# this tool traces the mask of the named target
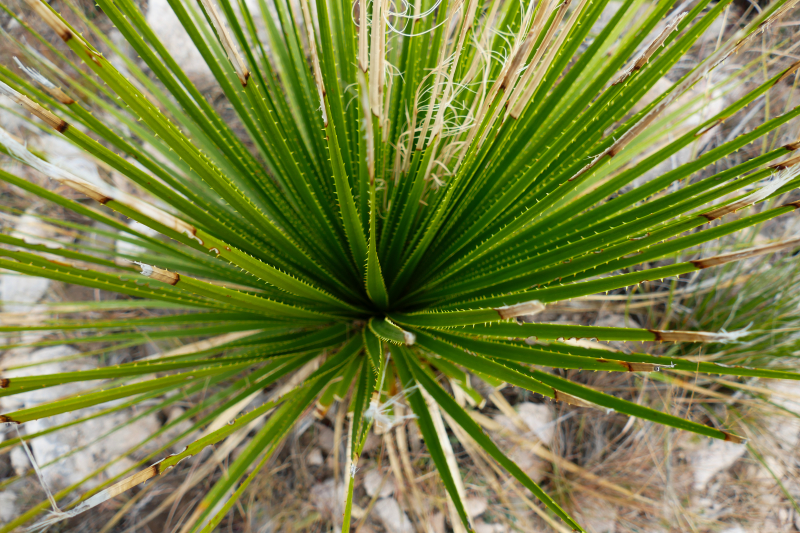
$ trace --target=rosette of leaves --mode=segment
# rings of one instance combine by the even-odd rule
[[[634,341],[715,342],[732,337],[726,333],[590,327],[537,323],[534,316],[548,304],[688,273],[796,245],[798,239],[652,268],[638,267],[796,210],[794,203],[723,217],[791,191],[798,185],[798,139],[689,183],[687,179],[770,132],[777,135],[800,114],[800,107],[785,112],[644,183],[638,178],[794,76],[799,64],[784,66],[770,78],[753,83],[761,64],[751,63],[725,78],[726,87],[750,85],[717,114],[694,126],[676,129],[686,115],[685,94],[794,7],[796,0],[776,0],[653,98],[652,90],[729,7],[731,0],[686,2],[628,0],[600,24],[609,0],[538,1],[473,0],[241,2],[168,0],[204,60],[237,120],[224,119],[178,65],[131,0],[98,0],[98,5],[142,61],[132,61],[70,2],[67,17],[40,0],[28,0],[17,9],[2,6],[50,56],[46,58],[21,40],[6,36],[19,52],[18,65],[0,67],[3,93],[12,100],[15,112],[85,151],[86,156],[127,179],[135,195],[104,182],[74,175],[0,129],[4,153],[87,197],[76,201],[2,170],[0,179],[78,214],[84,222],[49,220],[78,234],[104,224],[139,251],[92,250],[75,243],[56,248],[4,234],[0,268],[126,295],[117,308],[167,310],[158,318],[50,320],[42,324],[3,325],[3,332],[58,331],[113,344],[205,336],[207,340],[142,361],[69,373],[2,378],[2,396],[76,382],[93,382],[93,388],[38,406],[1,414],[2,422],[19,427],[42,418],[117,402],[76,422],[146,401],[150,411],[210,389],[183,417],[203,434],[178,454],[166,455],[169,443],[121,474],[88,490],[68,486],[1,529],[6,532],[53,508],[35,529],[79,514],[170,469],[208,446],[225,443],[254,429],[256,433],[191,514],[183,531],[211,531],[221,522],[298,421],[341,400],[350,414],[344,531],[349,531],[353,490],[365,437],[372,426],[417,423],[455,514],[471,529],[445,424],[454,425],[542,502],[550,515],[578,532],[582,527],[497,447],[471,414],[471,406],[483,401],[468,377],[521,387],[551,400],[606,409],[718,439],[741,440],[730,432],[664,413],[562,378],[549,369],[582,369],[607,372],[653,372],[663,368],[705,373],[797,379],[793,371],[689,362],[681,358],[580,348],[558,342],[564,338]],[[278,383],[268,402],[242,413],[251,398]],[[124,62],[125,75],[108,61],[101,48]],[[63,500],[75,490],[81,496],[66,506]]]

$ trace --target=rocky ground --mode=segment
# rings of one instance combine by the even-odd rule
[[[487,398],[484,406],[474,406],[477,418],[519,465],[569,509],[592,533],[663,532],[706,532],[743,533],[800,531],[800,511],[790,498],[800,498],[798,451],[800,419],[736,394],[723,396],[692,386],[690,378],[681,386],[642,377],[570,374],[601,389],[629,394],[630,398],[685,415],[702,402],[749,420],[748,431],[759,452],[745,445],[706,440],[602,411],[542,402],[513,387],[497,391],[477,381],[472,384]],[[337,531],[343,503],[346,419],[336,403],[323,419],[305,419],[236,508],[222,530],[261,533],[298,531]],[[464,531],[451,517],[444,492],[430,463],[413,420],[381,435],[370,434],[356,480],[354,530],[363,533],[386,533]],[[181,415],[190,404],[178,402],[167,412],[154,413],[110,433],[138,411],[132,408],[31,441],[29,449],[43,469],[43,482],[54,491],[81,481],[100,465],[115,461],[83,490],[128,467],[137,457],[118,457],[122,451]],[[209,452],[197,457],[158,482],[104,504],[91,516],[82,516],[60,525],[58,531],[173,531],[226,461]],[[543,513],[526,491],[486,460],[479,451],[452,434],[452,449],[462,472],[468,507],[478,533],[566,530]],[[603,298],[588,298],[551,310],[540,320],[603,326],[646,326],[664,321],[662,300],[628,300],[611,295]],[[2,272],[0,276],[1,323],[35,320],[45,306],[77,299],[105,300],[113,296]],[[0,356],[3,369],[61,357],[61,362],[4,372],[5,377],[81,370],[102,364],[95,358],[68,359],[86,347],[65,344],[38,348],[8,348]],[[146,7],[148,21],[190,75],[210,87],[207,68],[164,0],[151,0]],[[51,136],[44,138],[8,112],[1,112],[1,125],[47,153],[50,160],[92,179],[110,178],[73,148]],[[74,239],[29,214],[58,216],[19,192],[3,185],[1,203],[30,213],[17,217],[1,214],[5,228],[26,239]],[[43,497],[41,482],[33,474],[0,491],[0,523],[9,521],[20,511]],[[779,407],[800,413],[800,385],[762,382],[747,383]],[[33,406],[77,390],[71,385],[0,399],[0,412]],[[22,446],[0,451],[0,481],[13,475],[31,474],[31,464]],[[676,155],[669,167],[691,160],[707,143],[726,139],[737,129],[729,124]],[[103,365],[143,357],[166,347],[146,346],[110,353]],[[688,122],[698,121],[719,111],[725,98],[710,90],[707,101]],[[39,431],[73,418],[68,414],[26,425],[26,432]],[[611,344],[613,349],[658,350],[658,346]],[[704,47],[727,29],[722,23],[709,31]],[[4,337],[5,344],[40,340],[28,333],[24,338]],[[29,171],[28,178],[48,186],[46,178]],[[653,284],[642,291],[658,293],[663,288]],[[120,43],[119,33],[109,27],[111,39]],[[4,29],[14,31],[14,25],[3,19]],[[241,441],[232,453],[240,452],[246,441]],[[67,458],[49,463],[69,451]],[[175,436],[185,425],[169,433]]]

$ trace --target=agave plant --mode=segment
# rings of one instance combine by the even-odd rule
[[[210,338],[142,361],[67,373],[1,379],[3,397],[62,384],[97,381],[77,394],[0,416],[10,427],[115,401],[46,433],[140,403],[151,413],[187,396],[201,398],[182,418],[203,434],[178,453],[166,454],[174,439],[117,476],[80,492],[80,483],[58,492],[0,529],[7,532],[53,507],[34,529],[80,514],[170,469],[212,444],[230,452],[253,429],[255,434],[197,506],[183,531],[213,531],[300,420],[342,401],[350,419],[343,530],[348,531],[359,458],[370,428],[385,432],[397,424],[417,424],[457,519],[471,529],[446,424],[470,439],[546,506],[545,514],[580,532],[582,527],[503,453],[477,421],[472,407],[483,400],[469,378],[520,387],[555,401],[594,406],[718,439],[740,441],[735,434],[592,389],[551,369],[579,369],[609,372],[654,372],[661,368],[748,377],[799,379],[790,371],[582,348],[558,342],[566,337],[630,341],[707,342],[734,341],[738,334],[539,324],[534,316],[552,303],[684,274],[800,244],[796,239],[652,268],[650,263],[795,210],[799,202],[732,215],[797,187],[800,138],[717,172],[715,164],[771,131],[778,135],[800,112],[794,107],[650,180],[641,177],[776,87],[790,82],[800,62],[752,84],[762,65],[752,62],[724,79],[725,87],[751,87],[703,123],[677,131],[691,89],[795,6],[798,0],[776,0],[654,97],[651,91],[728,8],[731,0],[686,2],[626,0],[608,21],[597,23],[609,0],[515,2],[466,0],[245,2],[168,0],[238,118],[229,122],[192,83],[131,0],[98,0],[98,5],[141,59],[133,62],[73,4],[66,18],[42,0],[28,0],[18,11],[2,6],[50,56],[9,35],[19,64],[0,67],[2,90],[20,114],[85,151],[86,156],[127,179],[132,192],[69,172],[0,129],[3,152],[87,198],[75,200],[2,170],[1,179],[79,215],[83,222],[48,220],[81,234],[102,223],[138,248],[91,250],[77,242],[57,248],[4,234],[0,268],[125,295],[116,308],[158,309],[157,318],[51,320],[1,328],[5,332],[81,332],[77,340],[140,344],[153,339]],[[243,412],[263,389],[272,391],[268,402]],[[40,432],[6,440],[4,448],[37,438]],[[123,61],[123,74],[91,42]],[[81,495],[62,510],[57,504],[77,489]]]

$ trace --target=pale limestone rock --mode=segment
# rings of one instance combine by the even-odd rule
[[[776,511],[776,513],[779,523],[784,526],[787,526],[790,521],[791,511],[787,508],[781,508]]]
[[[328,479],[312,487],[310,491],[310,500],[312,504],[323,516],[340,518],[343,511],[343,504],[346,493],[346,489],[343,482],[336,484],[333,478]]]
[[[757,480],[771,484],[774,483],[774,479],[773,475],[779,479],[783,479],[787,472],[784,462],[773,456],[769,455],[765,455],[764,460],[769,468],[769,470],[762,465],[758,463],[757,470],[754,475]]]
[[[105,473],[108,477],[110,479],[114,478],[127,472],[130,473],[135,472],[134,468],[136,464],[135,461],[126,457],[122,457],[106,468]]]
[[[521,419],[530,430],[526,435],[537,438],[547,445],[551,444],[554,437],[555,427],[553,413],[551,407],[545,404],[540,404],[529,402],[524,402],[515,406],[515,409]],[[514,422],[504,415],[498,414],[493,418],[511,432],[520,433],[520,430]]]
[[[380,519],[389,533],[413,533],[414,529],[410,520],[400,507],[398,502],[393,498],[384,498],[375,503],[374,511]]]
[[[36,303],[44,296],[50,285],[50,280],[42,278],[13,273],[5,273],[0,276],[0,298],[3,302],[2,311],[9,313],[28,313],[34,308]],[[50,227],[31,214],[26,213],[19,217],[11,236],[23,239],[27,242],[37,244],[47,244],[44,239],[50,239],[56,236]]]
[[[45,241],[48,239],[53,239],[57,234],[50,225],[44,222],[29,211],[17,218],[17,222],[11,236],[23,239],[29,243],[38,244],[53,245]]]
[[[125,425],[132,417],[130,410],[122,410],[31,440],[28,444],[35,459],[42,469],[44,480],[51,490],[57,490],[80,481],[101,466],[127,452],[129,448],[142,442],[161,427],[155,414],[144,417],[133,424]],[[0,398],[0,411],[5,412],[31,407],[55,400],[63,396],[97,386],[97,381],[73,383],[35,390],[12,396]],[[33,363],[70,356],[79,353],[71,346],[55,346],[32,351],[18,351],[4,355],[3,364],[9,366]],[[22,375],[31,376],[91,369],[96,366],[92,360],[77,359],[75,360],[48,363],[21,369],[8,371],[3,374],[11,379]],[[107,408],[114,403],[108,403],[71,413],[67,413],[28,422],[24,426],[23,437],[76,419]],[[16,454],[22,454],[17,462],[26,469],[30,467],[27,457],[21,447]],[[89,489],[102,480],[102,475],[88,482],[85,487]],[[110,476],[120,472],[120,466],[116,465],[106,475]],[[61,455],[82,448],[66,458],[56,461]],[[154,441],[140,451],[145,451],[156,446]]]
[[[369,470],[364,477],[364,487],[367,493],[372,499],[377,493],[379,498],[384,498],[393,494],[395,490],[395,486],[391,474],[384,483],[382,487],[380,487],[384,474],[383,474],[377,470]],[[378,492],[379,486],[380,488],[380,492]]]
[[[548,445],[552,444],[555,433],[555,428],[553,412],[549,405],[542,403],[522,402],[515,407],[520,417],[536,436],[544,443]]]
[[[472,496],[465,498],[464,502],[465,511],[470,518],[476,518],[482,515],[488,507],[488,502],[485,497],[475,496]]]
[[[531,452],[519,447],[515,447],[506,453],[510,460],[514,461],[520,469],[521,469],[535,482],[541,482],[545,477],[548,467],[548,463]]]
[[[79,382],[45,388],[0,398],[0,407],[4,412],[11,411],[33,406],[52,401],[72,392],[76,392],[94,386],[89,382]],[[60,345],[33,350],[27,349],[14,350],[4,353],[2,363],[4,367],[18,366],[71,356],[79,352],[71,346]],[[84,370],[94,368],[95,364],[83,359],[69,361],[41,364],[15,370],[4,371],[3,376],[10,379],[23,376],[39,376],[47,374]],[[25,429],[31,432],[29,423],[25,425]]]
[[[43,469],[45,479],[51,489],[59,489],[77,482],[95,471],[98,467],[123,455],[132,447],[141,443],[161,427],[155,413],[138,420],[133,424],[125,425],[133,416],[129,409],[109,415],[88,421],[76,426],[33,440],[30,445],[38,462],[42,465],[51,461],[70,450],[86,446],[82,450]],[[119,465],[115,465],[103,475],[110,477],[124,470],[130,463],[125,464],[126,459],[122,459]],[[139,449],[140,453],[154,450],[158,443],[152,442]],[[105,478],[101,475],[88,482],[85,486],[90,489]],[[43,423],[41,428],[30,428],[35,431],[50,426]],[[55,420],[53,424],[63,423],[69,419]],[[98,438],[107,434],[107,436],[99,440]],[[113,433],[107,433],[113,429]]]
[[[0,493],[0,523],[7,523],[14,519],[18,514],[18,510],[16,501],[18,496],[12,491],[10,490],[6,490]]]
[[[108,32],[107,36],[110,40],[119,50],[123,55],[129,58],[131,57],[132,48],[120,31],[117,28],[113,28]],[[115,53],[112,53],[108,55],[107,59],[120,73],[126,77],[130,76],[127,66],[122,56]]]
[[[316,439],[319,446],[326,454],[330,454],[333,450],[334,446],[334,433],[332,429],[322,424],[316,424],[315,426],[317,434]]]
[[[98,184],[104,183],[100,176],[96,165],[85,151],[63,138],[55,135],[45,135],[32,140],[31,144],[44,152],[47,156],[48,162],[81,178],[91,183]]]
[[[717,86],[708,90],[709,85],[715,83],[715,79],[705,80],[700,82],[677,98],[664,114],[668,113],[690,103],[693,99],[698,98],[689,114],[684,113],[680,116],[686,115],[681,122],[679,131],[683,132],[697,127],[718,114],[724,109],[725,104],[724,91],[728,88]],[[658,164],[633,181],[633,186],[639,186],[649,181],[691,161],[704,151],[709,144],[715,137],[714,132],[719,130],[719,125],[701,131],[693,142],[679,150],[668,159]],[[668,90],[674,84],[665,77],[660,79],[637,106],[647,105],[652,99]],[[681,186],[673,184],[674,188]]]
[[[31,467],[29,459],[22,446],[15,446],[10,453],[10,459],[11,465],[16,475],[21,476],[25,474]]]
[[[773,416],[767,422],[770,434],[784,450],[793,450],[800,444],[800,420],[793,416]],[[778,405],[792,412],[800,412],[800,384],[794,381],[786,380],[770,380],[765,385],[776,393],[769,399]]]
[[[44,295],[47,291],[50,285],[50,280],[45,278],[33,277],[21,274],[2,274],[0,277],[0,294],[3,300],[3,311],[14,313],[25,313],[32,309],[35,305]]]
[[[533,442],[539,440],[548,445],[553,441],[555,427],[552,410],[548,405],[523,402],[515,407],[521,419],[530,430],[526,435]],[[532,479],[537,482],[542,480],[548,468],[548,464],[526,448],[509,442],[504,448],[506,455],[513,461]],[[494,420],[512,433],[523,433],[509,418],[501,414],[494,415]]]
[[[700,491],[705,489],[709,481],[717,474],[731,467],[739,458],[743,456],[746,450],[746,445],[712,439],[704,439],[695,450],[688,455],[689,462],[693,469],[694,489]]]
[[[307,456],[306,461],[308,465],[313,466],[318,466],[323,465],[324,461],[322,453],[320,449],[315,447],[310,450]]]
[[[622,314],[616,313],[607,313],[597,319],[593,325],[599,327],[633,328],[636,328],[640,327],[636,320],[631,316],[626,317]]]
[[[178,64],[188,76],[203,76],[211,74],[208,67],[186,31],[171,8],[167,0],[150,0],[146,17],[147,22]]]
[[[622,6],[623,2],[615,0],[610,0],[607,4],[600,16],[593,26],[591,32],[596,35],[600,33],[609,23]]]
[[[115,243],[115,247],[118,254],[136,256],[145,252],[145,248],[137,244],[124,240],[118,239]],[[158,235],[158,232],[135,220],[131,220],[128,225],[131,229],[149,236],[152,237]]]

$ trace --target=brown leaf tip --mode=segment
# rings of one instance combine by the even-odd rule
[[[787,203],[782,206],[783,207],[788,207],[790,206],[796,209],[800,208],[800,200],[796,201]]]
[[[51,27],[62,40],[66,42],[71,39],[73,35],[71,31],[59,16],[54,13],[51,9],[40,0],[27,0],[28,4],[35,13],[40,16],[47,25]]]
[[[625,363],[630,372],[653,372],[659,370],[660,366],[652,363],[634,362],[627,362]]]
[[[6,378],[2,378],[1,380],[0,378],[0,389],[8,388],[9,384],[10,384],[10,380]]]
[[[787,79],[797,71],[800,67],[800,60],[798,60],[789,67],[781,76],[781,77],[776,80],[775,85],[776,85]]]
[[[141,274],[155,280],[175,286],[180,281],[180,275],[176,273],[167,271],[167,270],[157,267],[141,263],[136,263],[141,270]]]
[[[5,415],[0,415],[0,423],[15,423],[19,424],[20,423],[15,421],[9,417]]]
[[[52,89],[48,89],[48,92],[61,103],[67,105],[71,105],[76,102],[73,98],[69,97],[62,89],[58,88],[54,88]]]
[[[713,257],[708,259],[694,260],[690,261],[693,265],[699,269],[703,269],[724,264],[725,261],[717,260],[718,259]],[[712,218],[708,220],[713,220]]]
[[[76,265],[66,262],[58,260],[52,259],[48,259],[49,262],[59,266],[71,268],[78,268]]]
[[[37,117],[60,133],[64,133],[68,129],[69,125],[68,123],[50,111],[26,96],[19,94],[12,98],[21,105],[28,111]]]
[[[724,440],[728,442],[730,442],[738,444],[742,444],[747,442],[748,441],[744,438],[739,436],[728,432],[723,432],[725,436]]]
[[[558,390],[554,390],[554,399],[557,401],[561,401],[566,403],[570,405],[582,407],[594,407],[594,404],[591,403],[577,397],[564,392]]]
[[[83,180],[68,178],[60,178],[59,181],[64,184],[85,195],[97,201],[102,204],[105,204],[113,199],[102,192],[100,188],[93,184]]]
[[[784,170],[789,168],[795,165],[800,164],[800,155],[798,155],[781,162],[770,165],[769,168],[773,168],[779,170]]]
[[[783,249],[800,245],[800,237],[778,242],[771,244],[739,251],[697,260],[690,261],[693,265],[699,269],[707,268],[724,264],[729,262],[738,261],[761,255],[778,251]]]
[[[521,316],[531,316],[541,313],[545,308],[544,304],[537,300],[533,300],[531,301],[508,306],[499,307],[493,309],[497,312],[501,319],[505,320]]]
[[[108,499],[110,499],[162,473],[160,462],[150,466],[144,470],[128,477],[111,486],[101,493]]]
[[[661,342],[711,342],[717,339],[719,335],[713,333],[705,332],[682,331],[674,330],[651,330],[647,330],[654,335],[654,340]]]
[[[713,221],[733,212],[738,208],[736,205],[731,204],[731,205],[726,206],[710,211],[706,213],[699,214],[709,221]]]

